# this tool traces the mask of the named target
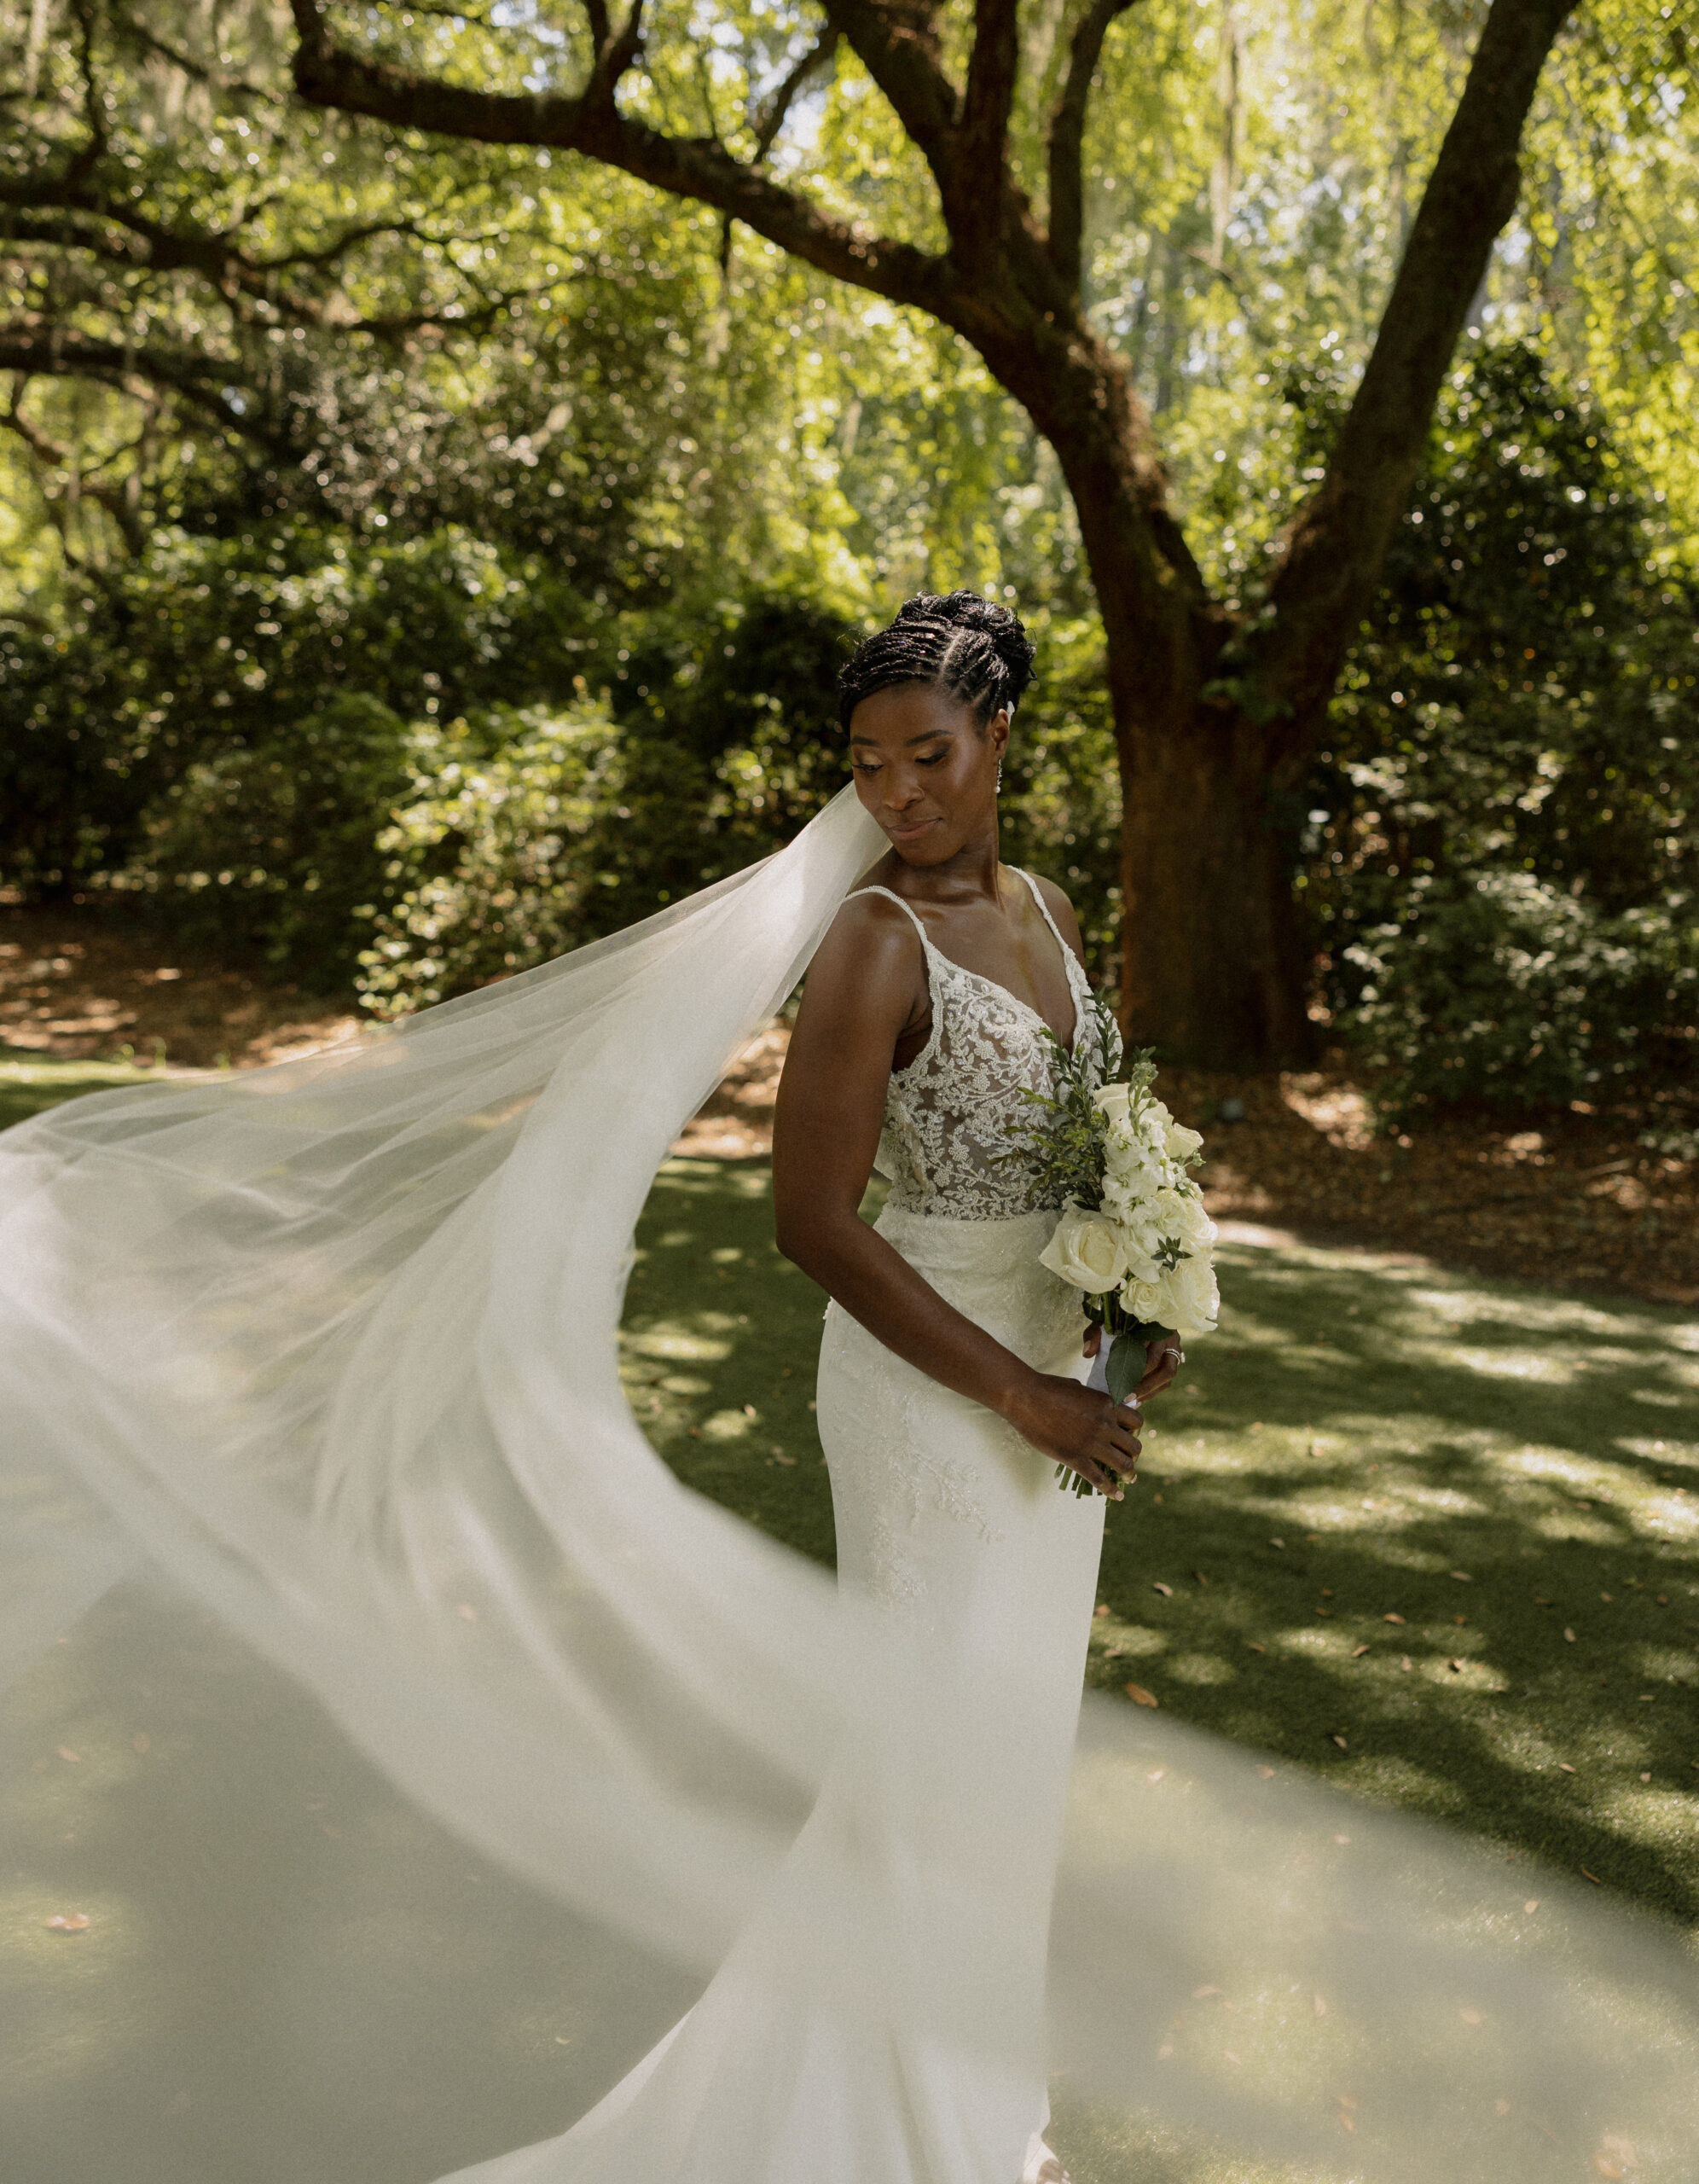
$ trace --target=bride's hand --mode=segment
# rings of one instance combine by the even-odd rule
[[[1123,1481],[1135,1478],[1140,1447],[1139,1412],[1130,1403],[1116,1406],[1106,1394],[1086,1388],[1070,1378],[1035,1374],[1005,1413],[1010,1423],[1044,1455],[1069,1467],[1110,1499],[1123,1498]]]
[[[1146,1370],[1132,1395],[1141,1406],[1172,1385],[1185,1356],[1176,1336],[1164,1332],[1146,1345]],[[1099,1325],[1087,1325],[1082,1342],[1082,1355],[1089,1359],[1097,1356],[1102,1345],[1103,1331]]]

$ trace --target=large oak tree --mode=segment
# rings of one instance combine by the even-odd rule
[[[1074,500],[1102,614],[1123,787],[1124,996],[1134,1033],[1197,1062],[1256,1066],[1295,1056],[1305,1046],[1304,973],[1290,892],[1290,807],[1416,474],[1438,395],[1496,239],[1517,204],[1519,144],[1542,67],[1576,0],[1493,0],[1415,215],[1366,365],[1333,439],[1322,478],[1293,517],[1258,595],[1233,603],[1211,593],[1170,499],[1159,446],[1124,359],[1093,326],[1082,299],[1082,146],[1105,38],[1134,0],[1092,0],[1074,19],[1045,119],[1041,175],[1018,155],[1014,123],[1026,43],[1016,0],[976,0],[971,14],[924,0],[824,0],[816,25],[742,145],[670,124],[665,91],[688,57],[649,50],[641,0],[618,19],[598,0],[553,35],[583,57],[574,88],[525,80],[490,89],[486,69],[423,68],[389,44],[384,16],[295,0],[297,89],[306,100],[412,131],[575,154],[722,212],[830,276],[937,318],[970,343],[1053,450]],[[855,54],[929,169],[942,237],[936,244],[870,231],[769,157],[795,96],[842,42]],[[504,21],[533,30],[543,16],[527,8],[476,27],[484,54]]]

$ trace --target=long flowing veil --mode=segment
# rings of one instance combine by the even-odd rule
[[[314,1692],[356,1745],[420,1804],[534,1884],[641,1949],[706,1975],[775,1878],[833,1758],[852,1740],[914,1797],[963,1797],[1019,1692],[1019,1664],[948,1664],[916,1690],[878,1618],[838,1595],[829,1577],[679,1484],[645,1439],[621,1393],[616,1340],[635,1223],[660,1161],[744,1039],[786,996],[880,837],[847,790],[782,853],[616,937],[418,1017],[391,1034],[234,1078],[112,1091],[55,1109],[0,1137],[0,1671],[15,1675],[132,1567],[158,1570]],[[1501,1856],[1264,1769],[1236,1748],[1096,1702],[1084,1718],[1052,1947],[1058,2045],[1102,2110],[1363,2176],[1690,2178],[1699,2145],[1699,1978],[1677,1937],[1545,1885],[1548,1915],[1531,1931]],[[928,1879],[972,1945],[918,1972],[938,2036],[996,2053],[999,1893],[1021,1865],[1018,1829],[965,1809],[960,1856]],[[850,2008],[871,2007],[857,1937],[875,1924],[877,1879],[846,1863],[811,1912],[823,1977]]]

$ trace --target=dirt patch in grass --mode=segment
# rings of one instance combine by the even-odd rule
[[[310,996],[179,951],[169,938],[151,929],[124,905],[31,908],[0,902],[0,1043],[55,1061],[106,1060],[194,1067],[261,1066],[327,1043],[358,1025],[352,997]]]

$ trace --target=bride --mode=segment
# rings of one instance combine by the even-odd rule
[[[310,1688],[351,1740],[426,1810],[577,1914],[590,1940],[560,1965],[560,1989],[639,2062],[565,2135],[459,2173],[487,2184],[1014,2184],[1059,2175],[1046,2144],[1046,1975],[1059,2049],[1115,2132],[1166,2125],[1385,2178],[1543,2181],[1554,2142],[1586,2174],[1685,2180],[1699,2125],[1690,2056],[1699,2023],[1690,1966],[1544,1878],[1537,1924],[1519,1913],[1528,1878],[1170,1724],[1080,1699],[1105,1502],[1058,1489],[1057,1462],[1115,1498],[1136,1474],[1138,1417],[1083,1385],[1079,1300],[1036,1263],[1052,1223],[1012,1141],[1055,1037],[1077,1040],[1088,997],[1066,901],[997,858],[996,775],[1031,655],[1014,617],[960,593],[912,603],[850,664],[843,700],[855,780],[786,851],[639,926],[367,1040],[246,1076],[120,1089],[68,1103],[0,1136],[0,1678],[25,1671],[101,1596],[146,1565]],[[669,1144],[806,968],[809,979],[780,1094],[774,1177],[780,1245],[830,1292],[818,1400],[838,1527],[840,1584],[681,1485],[643,1439],[619,1383],[618,1326],[635,1223]],[[695,1976],[696,2004],[658,2042],[655,1965]],[[1139,1397],[1172,1380],[1176,1345],[1157,1343]],[[874,1228],[857,1211],[875,1164],[890,1188]],[[259,2106],[252,2175],[274,2169]]]
[[[891,1613],[913,1684],[1023,1664],[1024,1687],[989,1767],[1001,1799],[1019,1798],[1027,1872],[998,1911],[1019,2048],[992,2074],[915,2012],[904,1960],[936,1917],[923,1878],[950,1856],[948,1831],[977,1828],[984,1816],[963,1796],[893,1825],[877,1771],[838,1765],[800,1838],[777,1903],[765,1906],[684,2024],[565,2140],[465,2172],[487,2184],[605,2178],[652,2184],[789,2177],[885,2184],[1055,2184],[1064,2173],[1040,2135],[1047,2111],[1041,2005],[1049,1896],[1096,1586],[1105,1502],[1057,1490],[1058,1461],[1117,1500],[1140,1452],[1136,1412],[1083,1386],[1081,1298],[1037,1263],[1057,1218],[1017,1151],[1029,1111],[1022,1092],[1049,1088],[1045,1031],[1084,1044],[1091,1007],[1072,909],[1054,886],[1000,863],[996,796],[1014,708],[1031,676],[1032,648],[1012,613],[968,592],[913,599],[844,669],[841,708],[859,799],[892,845],[844,903],[812,961],[780,1090],[773,1153],[779,1246],[829,1292],[817,1409],[834,1503],[839,1582]],[[810,1868],[877,1838],[890,1958],[873,1966],[876,2007],[849,2015],[836,1995],[832,1937],[792,1916],[810,1896]],[[1169,1385],[1180,1353],[1168,1339],[1152,1344],[1139,1402]],[[875,1165],[890,1188],[875,1228],[857,1212]],[[948,1959],[972,1945],[946,1928],[930,1944]]]

